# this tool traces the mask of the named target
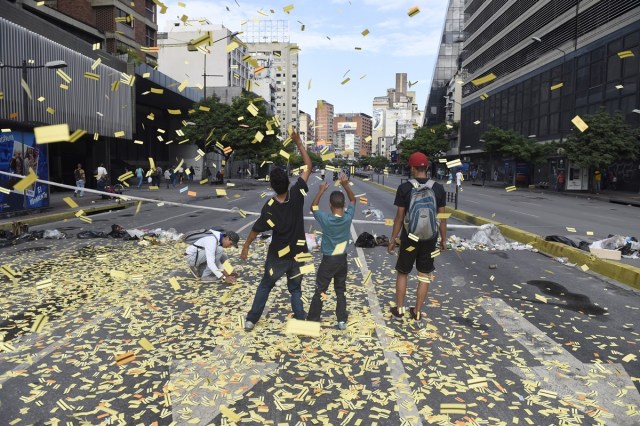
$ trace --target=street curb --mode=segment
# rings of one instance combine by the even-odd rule
[[[456,210],[446,206],[447,212],[457,219],[473,225],[493,224],[497,226],[505,237],[524,244],[529,244],[536,249],[550,256],[567,258],[569,262],[581,266],[585,265],[592,271],[625,284],[640,291],[640,268],[599,258],[585,251],[556,242],[546,241],[542,236],[491,220],[460,210]],[[366,181],[388,192],[396,192],[392,188],[370,181]]]
[[[36,217],[22,216],[13,217],[13,220],[0,222],[0,230],[11,231],[13,223],[20,222],[30,226],[35,226],[59,221],[76,217],[75,215],[78,210],[83,210],[87,216],[107,211],[124,209],[135,204],[130,202],[126,202],[124,203],[106,205],[81,209],[75,209],[62,212],[42,215]]]
[[[461,210],[454,210],[447,206],[447,210],[455,218],[474,225],[495,224],[500,230],[503,235],[508,238],[524,244],[529,244],[538,250],[550,256],[567,258],[569,262],[581,266],[585,265],[592,271],[630,286],[635,289],[640,290],[640,268],[603,259],[598,258],[592,254],[570,246],[556,242],[546,241],[542,236],[532,233],[507,225],[480,217]]]

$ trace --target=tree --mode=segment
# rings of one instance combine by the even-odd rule
[[[388,157],[376,155],[378,156],[371,157],[370,164],[374,169],[381,170],[385,168],[389,163],[389,159],[387,158]]]
[[[535,163],[550,154],[554,147],[547,144],[542,144],[532,139],[528,138],[513,130],[506,130],[491,126],[481,137],[484,141],[485,152],[499,154],[505,157],[509,157],[529,163]]]
[[[277,137],[279,128],[267,113],[265,106],[261,101],[255,101],[249,94],[245,93],[241,96],[234,98],[231,105],[223,104],[218,97],[214,95],[197,103],[189,120],[193,124],[187,126],[182,129],[186,137],[200,149],[206,152],[218,152],[227,159],[233,154],[235,159],[247,159],[259,161],[272,160],[272,155],[277,153],[283,148]],[[256,117],[247,109],[251,105],[258,109]],[[295,144],[291,143],[284,149],[288,152],[292,151]],[[260,143],[256,139],[259,131],[263,137]],[[272,135],[266,135],[269,128],[274,131]],[[223,152],[225,147],[230,147],[233,151]]]
[[[412,139],[405,139],[398,145],[401,150],[399,160],[400,164],[407,164],[409,156],[416,151],[424,152],[430,159],[435,159],[444,156],[449,147],[449,141],[447,137],[449,130],[444,123],[429,128],[425,127],[421,127],[417,129]]]
[[[567,139],[565,147],[568,159],[572,162],[582,167],[588,167],[591,171],[597,168],[606,167],[620,159],[635,160],[640,154],[640,142],[638,137],[625,121],[620,112],[612,116],[607,113],[603,107],[599,112],[582,118],[589,127],[584,132],[574,129],[572,134]]]

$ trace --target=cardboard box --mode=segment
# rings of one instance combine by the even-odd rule
[[[621,260],[621,251],[617,250],[602,249],[594,248],[590,248],[590,252],[599,258],[603,259],[616,260]]]

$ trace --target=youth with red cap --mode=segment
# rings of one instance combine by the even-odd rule
[[[414,152],[409,157],[408,164],[411,169],[412,179],[401,184],[397,189],[394,204],[397,208],[391,237],[388,244],[388,253],[393,253],[397,244],[396,238],[400,237],[400,248],[395,268],[397,272],[396,283],[396,306],[391,308],[391,314],[394,319],[402,320],[405,312],[404,307],[408,274],[412,271],[414,264],[418,272],[418,285],[415,306],[408,309],[411,319],[420,320],[421,309],[427,296],[429,286],[429,282],[433,280],[433,273],[435,269],[432,254],[435,250],[438,239],[440,236],[440,250],[446,250],[446,219],[441,219],[438,225],[435,220],[434,213],[445,213],[446,195],[443,185],[427,178],[427,171],[429,167],[428,157],[422,152]],[[418,221],[431,223],[435,231],[427,232],[425,239],[421,239],[414,234],[410,235],[407,230],[408,224],[412,223],[412,217]],[[417,208],[418,204],[425,207]]]

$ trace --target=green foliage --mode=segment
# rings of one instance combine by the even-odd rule
[[[490,153],[500,154],[505,157],[512,157],[518,160],[533,163],[541,159],[550,154],[553,148],[546,144],[542,144],[532,139],[528,138],[513,130],[505,130],[491,126],[481,137],[484,141],[485,150]]]
[[[224,146],[232,146],[234,158],[238,160],[248,159],[256,161],[274,160],[275,156],[283,148],[276,136],[280,129],[273,124],[274,135],[266,135],[267,130],[267,123],[270,119],[262,102],[253,103],[258,109],[258,114],[254,117],[247,109],[253,99],[248,93],[234,99],[231,105],[226,105],[215,95],[199,102],[194,106],[195,111],[187,121],[195,123],[182,129],[188,139],[205,152],[218,152],[228,158],[216,144],[217,141]],[[252,143],[259,130],[264,136],[262,142]],[[289,143],[284,150],[292,152],[295,144]],[[200,111],[200,106],[209,107],[210,111]],[[239,121],[237,117],[245,117]]]
[[[431,160],[444,156],[449,148],[449,140],[446,138],[450,131],[445,124],[441,124],[429,128],[425,127],[421,127],[417,129],[412,139],[405,139],[398,145],[401,150],[399,160],[400,164],[407,164],[409,156],[416,151],[424,152]]]
[[[390,162],[388,158],[384,156],[378,156],[380,155],[372,157],[371,156],[371,161],[370,165],[375,169],[383,170],[389,163]]]
[[[574,130],[567,140],[565,146],[567,156],[570,161],[583,167],[595,168],[607,166],[620,159],[635,160],[640,154],[640,141],[637,134],[627,124],[621,114],[610,116],[602,107],[598,113],[582,117],[589,127],[585,132]]]

